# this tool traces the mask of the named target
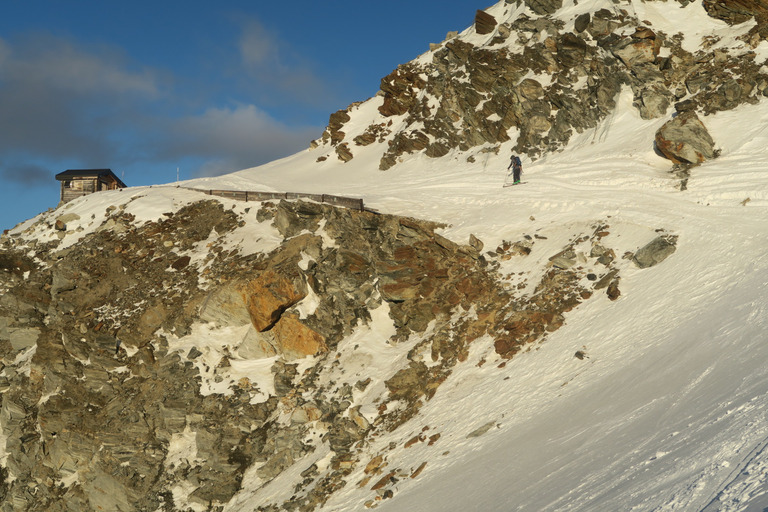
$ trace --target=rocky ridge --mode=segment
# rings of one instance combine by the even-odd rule
[[[361,109],[361,102],[332,114],[326,131],[311,146],[321,153],[320,162],[334,154],[345,163],[365,147],[375,145],[380,153],[379,169],[388,170],[408,155],[420,153],[435,158],[454,153],[473,161],[477,150],[498,152],[504,143],[513,143],[513,151],[535,159],[549,152],[561,150],[573,135],[595,127],[615,110],[617,94],[625,87],[632,89],[635,106],[643,119],[672,118],[679,112],[702,117],[746,103],[754,103],[768,93],[768,77],[755,49],[768,35],[765,6],[758,2],[735,0],[722,2],[654,1],[666,9],[705,9],[708,15],[731,24],[746,23],[736,42],[726,42],[715,36],[707,37],[695,51],[687,50],[684,33],[666,33],[636,15],[631,1],[605,2],[570,19],[558,16],[566,3],[555,0],[506,0],[477,13],[474,25],[460,36],[454,33],[421,57],[402,65],[382,79],[379,95],[371,100],[377,107],[379,115],[359,132],[348,127]],[[654,144],[654,134],[648,134],[649,145]],[[699,163],[686,160],[685,168]],[[679,165],[679,159],[662,152]],[[674,139],[666,148],[679,143]]]
[[[397,454],[417,442],[439,446],[440,431],[428,430],[381,450],[373,441],[413,419],[459,363],[465,362],[470,345],[484,339],[490,349],[482,361],[503,367],[506,359],[541,342],[564,323],[568,312],[600,292],[618,299],[621,259],[603,241],[612,228],[601,220],[561,244],[561,250],[545,257],[540,275],[521,275],[503,269],[539,254],[543,237],[533,233],[484,252],[482,241],[473,237],[463,246],[438,235],[438,224],[416,219],[348,210],[310,202],[271,202],[236,212],[217,199],[194,202],[151,222],[140,223],[122,207],[107,209],[99,229],[63,249],[59,241],[32,243],[19,234],[2,237],[0,319],[0,426],[4,441],[0,510],[221,510],[225,504],[253,498],[261,510],[314,510],[346,484],[370,489],[369,508],[392,496],[398,479],[416,479],[430,461],[417,468],[399,467]],[[675,237],[663,233],[635,256],[638,267],[655,265],[674,252]],[[301,469],[293,495],[266,500],[259,491],[294,466]],[[234,234],[274,235],[278,242],[258,252],[229,243]],[[42,218],[30,231],[68,229],[56,212]],[[369,365],[379,357],[388,358],[386,371],[375,372]]]

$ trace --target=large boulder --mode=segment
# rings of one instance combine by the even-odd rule
[[[638,268],[648,268],[656,265],[675,252],[677,237],[673,236],[659,236],[638,250],[635,254],[632,261]]]
[[[199,318],[205,322],[211,322],[219,326],[236,326],[245,325],[251,322],[251,318],[245,304],[243,296],[239,288],[239,284],[234,284],[230,286],[221,286],[210,292],[204,301],[200,309]]]
[[[634,104],[638,109],[642,119],[652,119],[661,117],[665,115],[669,108],[671,95],[667,89],[657,84],[642,89],[636,93]]]
[[[588,28],[591,18],[590,13],[584,13],[576,17],[574,24],[574,30],[578,33],[584,32]]]
[[[575,34],[569,32],[564,34],[557,42],[556,47],[556,54],[557,58],[565,67],[569,68],[577,65],[583,62],[588,53],[589,49],[585,40],[581,37]]]
[[[657,132],[655,138],[656,147],[665,157],[677,164],[699,164],[716,156],[714,141],[704,125],[693,110],[681,113],[665,124]]]

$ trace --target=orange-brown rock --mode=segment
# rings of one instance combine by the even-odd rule
[[[272,330],[276,346],[287,360],[293,360],[316,355],[327,352],[328,348],[325,342],[325,338],[299,321],[298,315],[292,313],[283,315]]]
[[[515,313],[512,320],[503,326],[503,332],[498,335],[494,343],[496,353],[506,358],[511,358],[525,344],[538,339],[546,332],[554,332],[564,324],[564,318],[561,312],[571,307],[568,302],[559,303],[552,301],[552,311],[538,311],[528,310]]]
[[[246,283],[239,289],[253,325],[258,331],[262,332],[272,327],[286,309],[296,304],[306,296],[306,286],[302,283],[300,287],[294,282],[270,269],[263,272],[255,279]]]
[[[408,448],[418,442],[423,441],[425,437],[422,435],[416,435],[409,440],[404,444],[404,448]]]

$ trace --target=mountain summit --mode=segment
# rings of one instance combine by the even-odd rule
[[[474,25],[460,34],[454,33],[419,58],[402,65],[382,79],[380,94],[366,102],[354,104],[332,115],[322,138],[315,142],[322,150],[321,161],[335,153],[340,160],[348,161],[363,150],[380,152],[379,168],[386,171],[415,152],[437,159],[456,149],[466,151],[480,146],[497,152],[499,145],[512,141],[513,151],[535,157],[564,148],[574,135],[592,129],[616,110],[616,97],[624,85],[632,90],[633,104],[643,119],[670,118],[677,112],[696,112],[706,115],[756,101],[768,88],[768,79],[760,53],[755,51],[768,31],[765,6],[757,2],[703,2],[664,2],[604,1],[571,3],[533,1],[501,2],[477,14]],[[713,20],[723,20],[719,34],[701,31],[701,26],[713,25]],[[676,21],[687,16],[697,16],[682,23]]]

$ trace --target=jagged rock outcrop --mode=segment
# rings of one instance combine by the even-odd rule
[[[765,23],[768,19],[768,6],[763,1],[755,0],[703,0],[703,5],[710,16],[720,19],[730,24],[738,24],[747,21],[751,18],[755,18],[760,23]]]
[[[345,452],[366,433],[367,419],[351,423],[337,415],[350,405],[343,397],[317,396],[317,402],[296,401],[295,428],[276,424],[277,397],[295,393],[297,376],[290,365],[294,359],[322,355],[369,317],[368,309],[388,299],[402,334],[425,327],[440,310],[469,305],[478,293],[489,294],[493,284],[473,250],[454,245],[432,234],[435,224],[393,217],[362,214],[309,203],[284,203],[263,209],[262,217],[286,237],[286,243],[269,255],[241,256],[214,242],[206,257],[205,278],[212,283],[207,290],[198,287],[198,268],[190,264],[174,268],[174,263],[214,233],[222,237],[241,226],[236,216],[214,201],[193,204],[161,221],[135,227],[130,216],[116,211],[109,219],[122,229],[99,231],[51,260],[50,266],[40,269],[20,252],[3,251],[5,290],[0,306],[3,329],[0,342],[5,378],[0,426],[7,436],[7,474],[14,478],[2,483],[3,494],[24,510],[153,510],[164,507],[179,510],[185,506],[174,500],[172,489],[182,481],[189,488],[184,502],[207,506],[228,501],[238,489],[246,467],[261,463],[258,475],[268,481],[313,448],[301,441],[307,428],[321,420],[330,424],[328,438],[334,451]],[[245,356],[282,357],[275,371],[274,395],[245,379],[232,377],[232,364]],[[196,323],[225,331],[241,325],[251,334],[229,340],[231,351],[216,359],[204,345],[186,346]],[[320,299],[309,317],[295,308],[310,292]],[[339,245],[326,248],[318,231],[321,221]],[[414,274],[419,269],[443,276],[428,280]],[[301,259],[309,257],[312,262],[302,271]],[[26,492],[33,483],[38,488],[34,497]],[[467,283],[457,292],[455,282]]]
[[[535,13],[541,15],[547,15],[555,13],[559,9],[561,8],[563,4],[562,0],[524,0],[524,3]]]
[[[477,10],[475,17],[475,29],[478,34],[488,34],[492,32],[495,28],[497,24],[496,19],[491,15],[481,10]]]
[[[354,211],[308,202],[265,203],[246,219],[216,200],[195,202],[154,222],[138,223],[120,208],[107,210],[102,226],[68,248],[57,251],[58,240],[34,245],[4,236],[0,260],[0,424],[7,456],[2,467],[1,510],[217,510],[242,490],[246,471],[264,486],[296,464],[305,463],[295,496],[278,503],[260,502],[258,510],[313,510],[341,487],[354,467],[376,457],[364,483],[378,499],[393,494],[392,480],[383,478],[386,453],[364,455],[365,441],[396,429],[414,416],[469,353],[472,342],[489,336],[497,358],[507,359],[562,326],[568,312],[604,288],[612,300],[619,296],[615,254],[601,242],[609,227],[603,223],[566,244],[526,295],[518,295],[497,271],[502,262],[529,257],[538,240],[529,236],[482,254],[483,243],[474,236],[470,245],[457,244],[434,232],[440,225],[415,219]],[[408,352],[387,376],[374,381],[365,373],[369,342]],[[244,253],[228,240],[265,229],[284,240],[265,252]],[[376,343],[358,335],[383,310],[393,335]],[[312,456],[320,448],[329,450],[328,463],[319,468]],[[377,410],[362,411],[360,399],[376,400]],[[412,441],[435,443],[441,435],[437,432]]]
[[[644,120],[668,116],[673,105],[680,111],[691,111],[706,115],[756,101],[768,91],[768,77],[752,49],[768,36],[763,5],[758,1],[704,2],[710,15],[733,23],[753,16],[759,23],[742,38],[744,47],[732,52],[717,46],[717,38],[708,38],[694,53],[686,49],[680,35],[666,33],[631,15],[632,9],[622,9],[622,1],[578,15],[573,31],[566,30],[566,24],[554,15],[563,6],[561,1],[526,0],[527,11],[505,20],[486,11],[477,11],[475,33],[489,38],[485,44],[475,45],[458,36],[433,47],[428,56],[402,65],[382,79],[380,95],[369,101],[380,101],[381,120],[364,127],[360,133],[343,134],[347,117],[354,116],[356,105],[333,115],[323,139],[344,162],[354,159],[355,147],[381,144],[380,170],[388,170],[408,155],[420,153],[436,158],[458,151],[467,153],[482,145],[492,147],[511,142],[513,151],[535,157],[563,148],[573,135],[594,128],[615,110],[616,97],[624,86],[632,90],[635,106]],[[689,2],[669,3],[672,10],[682,5],[694,8]]]

